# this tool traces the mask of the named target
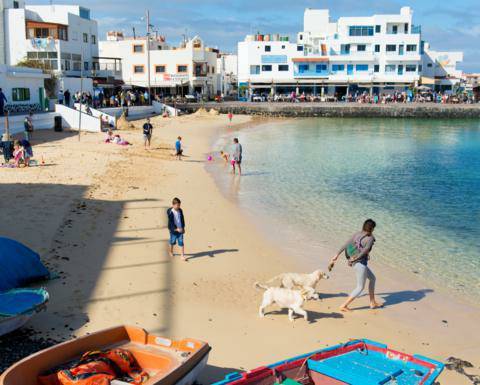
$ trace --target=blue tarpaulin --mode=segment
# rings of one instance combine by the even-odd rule
[[[17,241],[6,238],[0,237],[0,292],[24,286],[32,282],[49,278],[49,272],[41,262],[39,254],[30,249]]]

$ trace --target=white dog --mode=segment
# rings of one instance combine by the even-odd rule
[[[321,279],[328,279],[329,277],[327,274],[320,270],[316,270],[310,274],[292,273],[287,273],[281,274],[277,276],[266,282],[266,283],[270,283],[278,279],[281,281],[280,286],[288,289],[292,289],[296,287],[301,287],[307,294],[307,299],[319,299],[319,295],[315,291],[316,286]]]
[[[288,316],[290,321],[293,321],[293,313],[295,313],[303,316],[306,321],[308,321],[308,316],[306,311],[302,307],[303,303],[307,300],[308,294],[302,290],[293,290],[285,288],[273,287],[267,287],[255,282],[255,288],[264,289],[263,299],[259,309],[259,313],[260,317],[264,317],[264,309],[270,305],[275,303],[282,308],[288,308]]]

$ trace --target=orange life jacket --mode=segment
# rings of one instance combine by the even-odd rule
[[[140,385],[148,379],[148,374],[142,371],[138,365],[133,355],[130,351],[123,349],[113,349],[105,351],[95,351],[87,352],[82,356],[80,360],[69,365],[68,369],[60,369],[45,375],[39,376],[39,383],[42,385],[110,385],[110,381],[114,379],[121,379],[136,385]]]

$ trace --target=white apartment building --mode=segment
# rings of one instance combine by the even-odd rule
[[[39,61],[47,68],[52,70],[58,77],[58,90],[70,89],[71,94],[80,90],[80,77],[84,75],[83,90],[92,92],[94,82],[101,81],[115,76],[115,69],[120,74],[120,68],[100,68],[98,53],[98,29],[97,22],[91,19],[89,9],[76,5],[42,5],[34,6],[25,4],[25,0],[0,0],[0,7],[2,14],[0,18],[0,59],[2,64],[15,65],[24,60]]]
[[[217,74],[219,75],[220,83],[219,89],[222,95],[227,96],[233,95],[236,91],[236,88],[238,80],[237,72],[238,68],[238,55],[232,54],[220,53],[217,59],[217,67],[216,65]]]
[[[197,36],[181,43],[178,47],[169,45],[163,36],[154,36],[150,37],[149,47],[146,37],[124,37],[121,32],[108,32],[106,41],[100,41],[100,56],[104,58],[121,58],[122,66],[121,77],[125,85],[147,89],[150,83],[153,95],[184,95],[196,93],[208,96],[216,95],[219,85],[219,77],[216,71],[218,50],[206,47],[202,39]],[[150,56],[150,66],[148,66],[148,56]],[[101,63],[108,59],[101,59]]]
[[[238,43],[238,79],[240,96],[245,97],[257,92],[268,93],[287,93],[293,91],[317,94],[325,94],[341,96],[359,90],[379,94],[394,89],[403,90],[407,87],[419,84],[424,73],[434,78],[437,88],[447,89],[457,82],[458,72],[455,65],[464,58],[462,52],[435,52],[422,40],[420,27],[413,24],[413,13],[410,7],[402,7],[399,14],[385,15],[375,15],[368,17],[341,17],[335,22],[330,20],[329,9],[306,9],[304,15],[304,31],[298,33],[296,42],[290,42],[288,38],[277,35],[248,35],[244,41]]]

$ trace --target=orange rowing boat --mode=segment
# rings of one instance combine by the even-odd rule
[[[174,340],[149,334],[144,329],[127,326],[120,326],[101,331],[56,345],[29,356],[13,365],[0,376],[0,385],[39,385],[39,376],[55,368],[78,359],[86,352],[113,349],[125,349],[132,353],[141,370],[148,374],[148,379],[141,385],[191,385],[195,380],[207,362],[210,347],[207,343],[197,340],[188,338],[180,340]],[[127,383],[113,380],[111,385]]]

